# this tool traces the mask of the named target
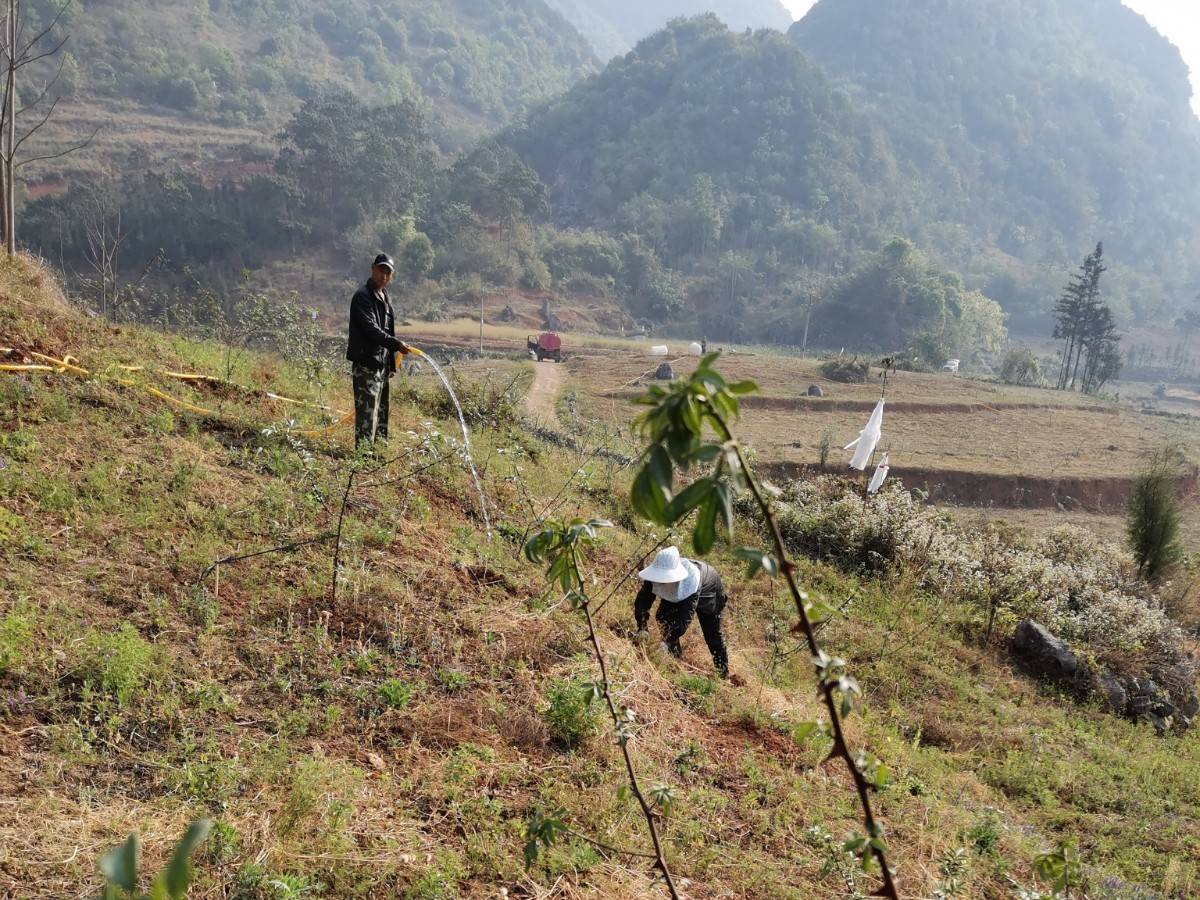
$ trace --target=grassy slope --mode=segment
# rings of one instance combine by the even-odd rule
[[[636,812],[617,800],[617,755],[602,735],[569,752],[553,745],[543,713],[554,678],[592,676],[580,626],[567,610],[538,601],[540,580],[507,539],[483,540],[466,478],[457,467],[437,467],[413,481],[364,488],[349,511],[340,601],[329,604],[330,548],[320,545],[222,567],[220,583],[196,581],[210,560],[325,532],[334,525],[344,479],[345,434],[312,443],[311,456],[257,428],[286,415],[268,401],[166,390],[221,409],[219,421],[172,413],[146,395],[105,382],[50,375],[0,381],[0,853],[0,894],[28,897],[84,896],[96,883],[94,859],[133,828],[143,831],[150,866],[160,861],[187,819],[210,813],[228,826],[202,855],[196,897],[251,897],[330,896],[474,897],[538,895],[534,883],[588,896],[643,897],[651,893],[637,865],[570,840],[527,876],[520,865],[522,822],[536,801],[565,807],[572,826],[614,844],[644,846]],[[1009,897],[1007,875],[1029,884],[1031,855],[1062,836],[1083,846],[1092,896],[1122,897],[1111,878],[1142,883],[1178,897],[1194,895],[1200,836],[1197,736],[1154,738],[1149,730],[1061,702],[1006,668],[1000,648],[979,646],[977,612],[912,594],[903,577],[865,584],[805,563],[802,580],[837,602],[858,598],[822,637],[850,660],[867,693],[867,712],[851,729],[893,768],[893,784],[879,798],[908,896],[930,896],[953,849],[967,847],[961,897]],[[728,557],[714,560],[729,577],[734,667],[748,682],[740,688],[711,682],[697,628],[687,637],[685,665],[633,651],[625,590],[602,613],[603,642],[641,724],[635,752],[646,781],[673,784],[680,796],[664,827],[671,858],[693,897],[833,898],[847,894],[840,875],[821,876],[829,852],[817,824],[838,837],[853,825],[853,803],[841,771],[814,767],[824,748],[794,744],[790,728],[816,714],[804,653],[771,665],[770,623],[787,620],[787,602],[765,582],[745,583]],[[148,331],[117,329],[47,307],[45,277],[10,266],[0,268],[0,345],[73,353],[96,370],[118,361],[217,370],[219,349]],[[553,497],[580,460],[528,441],[518,429],[478,428],[473,439],[499,519],[517,528]],[[567,491],[561,513],[603,514],[630,525],[620,472],[589,462],[583,489]],[[246,358],[237,378],[295,396],[307,387],[278,359]],[[639,536],[616,527],[594,561],[602,589],[618,577]],[[432,388],[418,379],[418,405],[398,403],[399,430],[429,435]],[[500,361],[496,380],[524,366]]]

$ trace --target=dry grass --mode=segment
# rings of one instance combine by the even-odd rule
[[[960,471],[1047,478],[1133,476],[1152,453],[1169,443],[1192,448],[1200,437],[1200,419],[1180,420],[1145,416],[1131,409],[1058,392],[1015,388],[948,376],[897,373],[889,381],[882,450],[890,452],[894,475],[903,477],[904,468]],[[879,393],[881,384],[833,385],[816,377],[816,361],[756,354],[732,354],[717,365],[729,379],[753,378],[767,397],[800,401],[795,409],[769,409],[748,402],[739,432],[763,462],[817,463],[822,435],[830,434],[830,464],[836,467],[848,456],[839,449],[856,437]],[[629,400],[639,389],[631,383],[652,370],[652,360],[595,354],[568,361],[572,385],[590,414],[626,422],[637,410]],[[827,398],[810,402],[802,396],[810,383],[821,383]],[[822,408],[848,401],[863,405],[861,409],[842,410]],[[686,374],[692,364],[687,359],[676,362],[677,374]]]
[[[0,895],[37,899],[94,896],[96,856],[137,828],[153,868],[191,817],[212,814],[228,829],[200,855],[194,898],[282,896],[267,883],[290,878],[311,896],[428,898],[516,896],[642,898],[653,894],[641,863],[567,840],[527,874],[520,863],[523,819],[536,802],[562,807],[571,826],[613,844],[643,846],[636,812],[617,798],[616,750],[602,736],[567,754],[549,743],[542,711],[553,678],[593,678],[579,621],[553,597],[541,600],[541,578],[505,540],[483,541],[464,472],[449,466],[411,483],[364,489],[349,511],[341,601],[328,605],[329,550],[319,546],[222,567],[220,586],[195,579],[212,558],[328,529],[344,484],[345,432],[312,443],[308,465],[295,448],[264,440],[258,427],[286,414],[252,397],[220,397],[220,421],[161,415],[161,404],[111,384],[48,376],[0,382],[0,508],[18,519],[0,540],[0,616],[26,620],[32,636],[15,668],[0,674]],[[892,582],[860,582],[802,562],[802,582],[836,602],[855,594],[850,620],[831,624],[822,639],[849,659],[867,694],[865,714],[851,719],[851,738],[887,759],[895,783],[878,797],[907,896],[930,896],[941,881],[940,862],[993,818],[999,823],[989,852],[971,851],[964,897],[1007,896],[1007,873],[1030,885],[1029,859],[1063,834],[1079,837],[1090,867],[1185,896],[1195,887],[1200,801],[1192,774],[1200,753],[1195,735],[1160,743],[1145,729],[1060,703],[1009,670],[999,652],[973,643],[973,611],[945,606]],[[790,730],[817,712],[806,654],[776,655],[793,648],[786,605],[768,581],[745,581],[732,557],[714,557],[730,588],[729,635],[742,687],[709,681],[710,663],[696,627],[685,638],[683,663],[630,644],[629,591],[621,590],[600,616],[602,640],[627,703],[638,713],[637,762],[647,782],[672,785],[679,799],[663,826],[669,855],[691,898],[835,898],[848,893],[842,877],[821,875],[831,851],[809,829],[820,824],[836,839],[855,824],[848,786],[839,770],[818,766],[823,747],[793,743]],[[136,358],[156,366],[205,366],[214,348],[8,303],[0,343],[70,351],[96,366]],[[498,520],[519,532],[528,515],[521,490],[541,509],[579,465],[577,458],[531,442],[519,430],[480,428],[473,437]],[[82,690],[75,661],[89,628],[105,633],[129,622],[158,660],[125,707]],[[592,463],[585,488],[566,492],[559,512],[628,520],[624,478]],[[620,576],[643,535],[615,527],[593,561],[598,593]],[[281,361],[252,361],[243,368],[272,378],[260,387],[301,394],[305,388]],[[495,361],[460,365],[463,377],[505,376],[523,363]],[[392,708],[381,700],[380,685],[391,678],[413,687],[410,703]],[[422,433],[425,413],[401,403],[395,431]],[[1147,831],[1166,799],[1176,813],[1172,826]],[[767,635],[774,617],[785,623],[777,647]],[[331,402],[345,406],[345,384],[338,384]]]

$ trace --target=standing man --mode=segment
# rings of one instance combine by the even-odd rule
[[[357,450],[365,442],[371,445],[377,438],[386,442],[388,435],[389,405],[389,378],[396,372],[395,353],[410,353],[408,345],[395,337],[395,320],[387,289],[394,272],[394,264],[390,256],[381,253],[374,259],[370,279],[354,295],[351,302],[347,359],[351,362],[355,410],[355,438]]]
[[[682,558],[677,547],[672,546],[658,552],[654,564],[638,573],[643,583],[635,601],[635,616],[639,640],[646,640],[650,611],[657,597],[660,602],[656,615],[666,648],[674,657],[681,657],[680,640],[690,625],[693,616],[698,617],[705,641],[712,655],[715,668],[721,677],[728,677],[728,656],[722,629],[722,614],[726,604],[726,597],[720,575],[706,563]]]

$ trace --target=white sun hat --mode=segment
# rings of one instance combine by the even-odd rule
[[[678,583],[687,579],[690,573],[683,563],[679,550],[675,545],[659,551],[652,565],[639,573],[639,577],[645,581],[662,584]]]

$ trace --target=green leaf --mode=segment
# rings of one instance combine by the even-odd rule
[[[656,524],[669,524],[666,518],[667,500],[662,491],[655,481],[649,467],[647,466],[640,470],[634,480],[631,490],[631,502],[637,512]]]
[[[693,533],[693,544],[696,552],[700,555],[707,554],[712,548],[716,539],[716,519],[718,511],[719,501],[715,495],[710,494],[700,507]]]
[[[818,723],[814,721],[799,723],[793,731],[793,740],[798,744],[802,744],[819,729]]]
[[[191,880],[190,856],[208,836],[213,824],[211,820],[201,819],[191,825],[175,849],[165,873],[165,885],[170,896],[176,900],[183,897]]]
[[[650,451],[647,458],[646,465],[650,472],[652,480],[660,487],[664,494],[669,496],[672,490],[674,478],[673,466],[670,457],[662,446],[655,446]]]
[[[755,392],[759,390],[757,383],[752,380],[747,379],[728,385],[728,391],[736,396],[746,395]]]
[[[666,515],[671,523],[677,522],[702,503],[714,489],[715,485],[711,478],[702,478],[697,480],[673,497],[666,510]]]
[[[137,834],[133,833],[122,844],[106,853],[99,861],[100,870],[110,882],[131,893],[136,888],[137,872],[140,855],[140,842]]]
[[[877,790],[883,790],[887,785],[890,779],[890,770],[884,763],[879,763],[875,771],[872,783]],[[881,846],[877,848],[886,852],[885,848]]]
[[[744,547],[735,550],[735,556],[748,564],[748,577],[753,577],[760,571],[764,571],[769,577],[775,577],[778,573],[778,563],[774,556],[759,548]]]
[[[726,536],[732,537],[734,521],[733,514],[733,499],[729,483],[721,481],[715,485],[716,498],[718,502],[718,510],[722,515]]]

